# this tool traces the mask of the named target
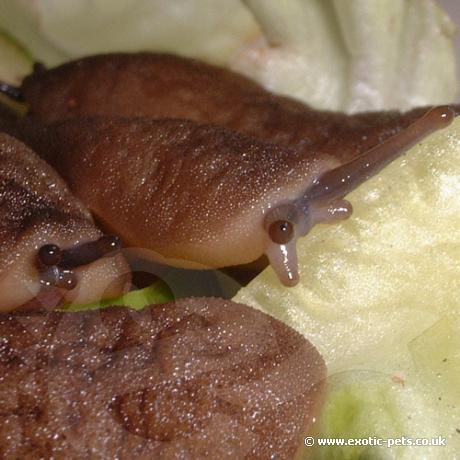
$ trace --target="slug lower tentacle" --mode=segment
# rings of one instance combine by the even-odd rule
[[[419,109],[403,114],[395,111],[357,114],[353,115],[316,110],[294,99],[273,94],[249,79],[234,72],[195,60],[166,54],[146,53],[117,53],[82,58],[49,70],[38,68],[25,79],[19,91],[29,106],[29,117],[42,122],[51,122],[76,117],[101,116],[114,116],[189,119],[199,123],[219,125],[264,141],[302,150],[307,154],[330,155],[341,163],[347,162],[399,132],[424,113],[425,109]]]
[[[34,149],[63,175],[73,192],[85,203],[107,230],[120,236],[128,245],[142,249],[157,262],[184,268],[216,268],[249,263],[266,254],[282,282],[292,287],[298,280],[296,241],[319,222],[332,222],[350,217],[353,208],[343,197],[403,153],[406,149],[431,132],[447,125],[453,119],[453,112],[448,107],[438,107],[430,111],[405,130],[364,155],[342,166],[327,155],[320,156],[261,142],[216,126],[200,125],[190,121],[110,118],[76,119],[44,126],[26,125],[23,135]]]
[[[62,180],[53,169],[20,142],[5,134],[0,134],[0,290],[2,294],[0,301],[0,311],[7,311],[24,306],[41,308],[56,305],[46,305],[34,300],[49,296],[57,299],[60,303],[73,301],[83,303],[121,294],[129,280],[129,269],[121,254],[111,251],[118,247],[118,239],[102,235],[95,225],[89,212],[78,199],[73,196]],[[54,296],[44,295],[51,290],[56,291]],[[104,258],[107,253],[114,257]]]

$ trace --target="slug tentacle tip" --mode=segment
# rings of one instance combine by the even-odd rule
[[[299,280],[297,253],[296,245],[297,239],[296,237],[286,244],[282,244],[270,243],[266,251],[266,254],[272,267],[280,280],[285,286],[291,287],[296,285]]]
[[[426,114],[433,122],[438,124],[438,129],[443,129],[441,128],[448,126],[452,122],[455,117],[455,112],[453,108],[447,105],[445,106],[438,106],[433,108]]]

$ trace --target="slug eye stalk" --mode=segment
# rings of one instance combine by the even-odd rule
[[[56,244],[48,244],[43,246],[38,250],[37,257],[41,283],[48,287],[56,287],[68,290],[72,290],[77,286],[78,282],[77,278],[73,270],[78,267],[90,264],[104,257],[108,257],[116,255],[121,248],[121,241],[117,236],[105,235],[98,239],[98,240],[80,244],[70,248],[62,250]]]

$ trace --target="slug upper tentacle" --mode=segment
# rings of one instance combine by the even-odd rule
[[[112,237],[105,236],[97,229],[89,212],[79,200],[71,194],[66,185],[53,169],[19,141],[5,134],[0,134],[0,290],[2,294],[0,301],[0,312],[24,306],[49,307],[37,300],[46,292],[54,290],[59,303],[72,301],[84,303],[122,294],[129,279],[129,269],[122,255],[111,252],[117,245]],[[110,258],[102,258],[106,254],[114,255]]]
[[[359,157],[342,166],[327,172],[317,180],[309,193],[309,200],[317,199],[330,201],[344,196],[361,184],[379,172],[387,165],[429,134],[437,130],[448,126],[452,121],[455,115],[453,110],[448,106],[440,106],[431,109],[424,115],[398,134],[392,137],[368,151],[365,155]]]

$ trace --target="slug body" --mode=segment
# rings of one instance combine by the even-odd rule
[[[316,110],[290,98],[273,94],[249,79],[234,72],[195,60],[166,54],[144,53],[119,53],[86,57],[49,70],[39,65],[16,92],[23,97],[29,107],[29,117],[45,123],[76,117],[101,116],[114,116],[188,119],[204,124],[216,124],[264,141],[298,149],[308,153],[319,147],[341,162],[347,162],[401,131],[424,113],[427,109],[419,109],[403,114],[396,112],[365,113],[353,115]]]
[[[293,459],[297,451],[304,453],[303,437],[308,434],[325,401],[327,371],[324,360],[314,346],[287,325],[253,308],[217,298],[189,298],[162,305],[154,305],[137,312],[128,308],[113,308],[75,313],[57,312],[0,315],[0,372],[2,376],[0,380],[0,445],[3,458],[14,459],[58,458],[63,459],[232,459]]]
[[[215,126],[199,125],[190,121],[139,119],[103,118],[72,120],[38,128],[33,126],[24,135],[35,150],[61,173],[71,189],[89,208],[106,229],[119,235],[126,245],[136,247],[158,262],[185,268],[214,268],[250,263],[265,254],[283,283],[292,286],[298,282],[296,239],[307,234],[314,225],[348,218],[352,211],[351,206],[343,197],[428,134],[449,124],[455,115],[449,107],[438,107],[431,110],[407,128],[363,155],[341,166],[327,155],[317,155],[262,142]]]
[[[17,308],[50,307],[69,302],[83,303],[121,294],[126,283],[129,279],[129,270],[122,256],[111,250],[103,251],[104,244],[110,246],[115,240],[104,236],[95,226],[89,211],[73,195],[55,171],[22,143],[6,134],[0,134],[0,293],[0,312]],[[102,257],[110,252],[113,257]]]

